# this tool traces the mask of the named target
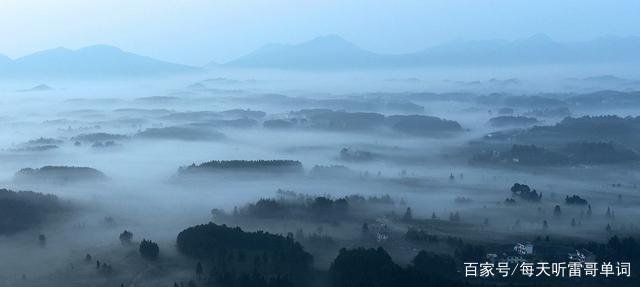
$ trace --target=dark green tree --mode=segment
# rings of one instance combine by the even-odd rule
[[[561,209],[559,205],[556,205],[554,208],[554,215],[557,216],[561,216],[562,212],[561,213]]]
[[[143,239],[139,247],[139,252],[142,256],[144,258],[150,260],[154,260],[158,258],[159,254],[159,249],[158,244],[149,240]]]
[[[123,244],[130,244],[133,237],[133,233],[127,230],[124,230],[119,236],[120,242]]]
[[[196,268],[196,276],[197,274],[198,278],[202,278],[201,277],[203,273],[203,268],[201,262],[198,262]]]
[[[404,214],[402,219],[404,220],[402,221],[411,221],[413,218],[412,211],[410,207],[407,207],[407,208]]]

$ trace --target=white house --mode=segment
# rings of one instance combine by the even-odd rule
[[[526,242],[522,242],[524,243],[516,243],[513,249],[517,254],[524,255],[532,255],[534,247],[532,243]]]

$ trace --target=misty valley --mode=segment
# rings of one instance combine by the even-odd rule
[[[59,79],[42,82],[13,80],[2,83],[0,104],[0,286],[409,286],[591,286],[638,286],[638,276],[527,277],[523,276],[472,278],[465,276],[467,262],[630,262],[632,271],[640,259],[639,189],[640,139],[640,82],[608,75],[548,81],[511,78],[483,80],[472,79],[423,82],[428,77],[413,69],[391,76],[381,73],[265,73],[250,70],[233,72],[217,71],[171,77],[90,82]]]

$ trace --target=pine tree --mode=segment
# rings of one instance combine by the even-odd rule
[[[123,245],[128,244],[130,244],[134,234],[127,230],[125,230],[120,234],[119,238],[121,242]]]
[[[411,221],[413,219],[412,212],[411,208],[409,207],[408,206],[404,214],[402,219],[404,220],[402,221]]]
[[[361,231],[363,235],[367,235],[369,232],[368,224],[366,223],[367,222],[363,223],[361,230]]]
[[[203,272],[203,268],[201,262],[198,262],[197,265],[196,270],[196,274],[198,277],[199,279],[202,276]]]
[[[159,254],[159,249],[158,244],[149,240],[143,239],[139,247],[139,252],[145,259],[154,260],[158,258]]]

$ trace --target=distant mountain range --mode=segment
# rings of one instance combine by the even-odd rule
[[[376,54],[365,50],[335,35],[330,35],[316,38],[312,40],[296,45],[274,44],[268,44],[247,55],[227,63],[222,66],[260,68],[281,68],[286,69],[295,68],[309,69],[322,68],[358,68],[374,66],[382,64],[388,56]]]
[[[115,47],[104,45],[96,45],[74,50],[63,48],[57,48],[38,52],[13,60],[6,57],[0,56],[0,74],[3,78],[26,77],[131,77],[165,75],[180,73],[199,72],[200,68],[171,63],[123,51]]]
[[[412,53],[392,55],[374,53],[361,48],[336,35],[324,36],[296,45],[273,44],[267,45],[247,55],[227,63],[222,66],[255,68],[302,69],[383,68],[435,66],[515,65],[556,64],[576,64],[622,62],[640,62],[640,37],[623,38],[615,37],[604,37],[585,42],[563,43],[554,41],[545,35],[539,34],[528,38],[513,41],[497,40],[451,42]]]
[[[555,64],[625,63],[633,65],[640,63],[640,37],[604,37],[589,41],[568,43],[557,42],[544,35],[540,34],[527,38],[513,41],[497,40],[451,42],[412,53],[390,55],[376,53],[363,49],[336,35],[322,36],[303,43],[293,45],[283,44],[268,44],[247,55],[223,64],[210,64],[203,68],[252,68],[306,70],[369,69],[441,66],[489,66]],[[103,45],[96,45],[74,50],[59,48],[46,50],[15,59],[11,59],[0,54],[0,78],[48,77],[132,77],[166,75],[199,72],[202,68],[171,63],[123,51],[115,47]]]

